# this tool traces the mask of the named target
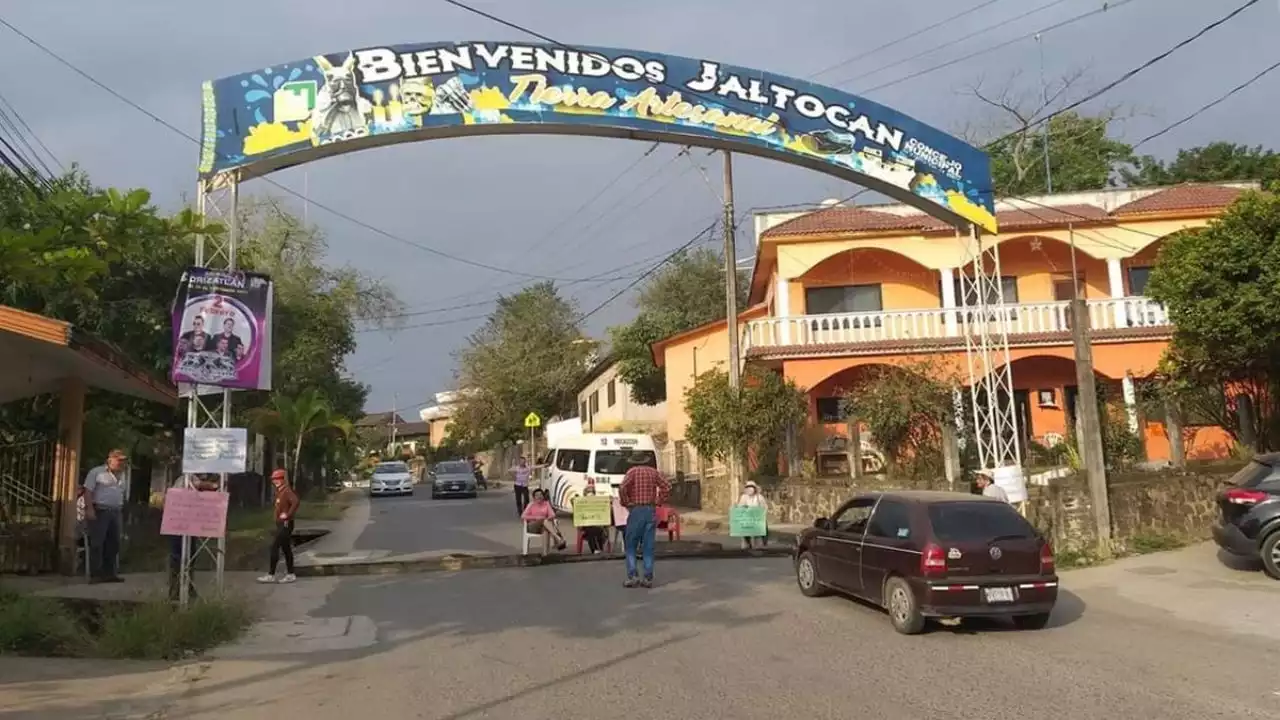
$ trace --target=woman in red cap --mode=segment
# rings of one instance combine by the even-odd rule
[[[260,583],[291,583],[295,581],[292,536],[294,525],[293,519],[299,505],[299,498],[288,482],[284,469],[277,469],[272,474],[271,479],[274,489],[274,513],[276,524],[276,533],[270,549],[268,573],[258,578]],[[287,573],[277,581],[276,570],[281,552],[283,551]]]

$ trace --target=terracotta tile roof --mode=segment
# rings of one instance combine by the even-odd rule
[[[1077,223],[1088,220],[1101,221],[1110,218],[1104,209],[1087,204],[1059,205],[1052,208],[1035,206],[1027,209],[1003,210],[997,212],[997,223],[1001,232],[1022,230],[1047,226],[1063,225],[1073,222]],[[930,217],[926,231],[949,231],[953,229],[951,225]]]
[[[1117,216],[1187,210],[1207,210],[1225,207],[1236,200],[1244,191],[1239,188],[1216,185],[1200,185],[1188,184],[1168,188],[1118,208],[1109,214],[1103,208],[1087,204],[1062,205],[1053,208],[1036,206],[1021,210],[1002,210],[997,212],[997,223],[1002,231],[1020,231],[1047,226],[1062,226],[1069,222],[1104,221]],[[894,230],[932,232],[951,231],[951,226],[928,215],[916,214],[902,216],[860,207],[829,207],[784,222],[766,231],[763,236],[793,236]]]
[[[892,214],[855,207],[830,207],[806,214],[781,223],[765,232],[763,236],[782,235],[788,236],[851,231],[902,230],[919,229],[934,222],[929,216],[917,214],[904,217]]]
[[[1112,215],[1122,215],[1187,210],[1212,209],[1224,207],[1232,203],[1245,191],[1240,188],[1215,185],[1193,184],[1185,184],[1166,189],[1120,207],[1113,211]]]

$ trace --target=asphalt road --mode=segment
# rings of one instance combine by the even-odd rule
[[[810,717],[895,718],[1159,718],[1163,720],[1280,717],[1280,653],[1273,638],[1227,632],[1223,623],[1194,621],[1125,598],[1107,574],[1071,592],[1071,575],[1049,630],[1022,633],[987,625],[907,637],[894,634],[882,612],[842,598],[805,599],[796,591],[787,559],[667,561],[658,566],[659,586],[649,591],[623,589],[619,562],[443,574],[344,578],[314,614],[334,618],[365,615],[377,625],[377,643],[362,649],[215,664],[168,715],[187,718],[349,718],[353,717],[570,719],[640,717],[775,719]],[[1260,585],[1239,590],[1270,604],[1277,589]],[[1129,571],[1119,566],[1112,573],[1120,579]]]
[[[518,551],[521,527],[517,517],[513,489],[509,485],[481,492],[477,499],[453,498],[431,500],[429,486],[418,486],[414,495],[370,498],[370,521],[356,542],[355,550],[383,550],[398,554],[428,552],[512,553]]]

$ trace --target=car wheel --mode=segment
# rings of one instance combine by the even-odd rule
[[[818,574],[816,563],[810,553],[804,552],[799,557],[796,563],[797,584],[802,594],[808,597],[817,597],[827,594],[826,588],[821,584]]]
[[[919,610],[917,601],[912,590],[905,580],[899,577],[892,577],[886,582],[884,594],[886,601],[886,606],[894,629],[901,634],[911,635],[921,633],[925,626],[926,620]]]
[[[1047,625],[1050,618],[1050,613],[1038,613],[1031,615],[1014,616],[1012,619],[1014,626],[1020,630],[1043,630]]]
[[[1280,529],[1276,529],[1266,536],[1261,545],[1260,554],[1264,571],[1269,576],[1274,579],[1280,580]]]

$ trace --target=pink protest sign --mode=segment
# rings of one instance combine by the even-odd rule
[[[620,502],[618,498],[614,496],[612,503],[613,519],[613,523],[615,527],[626,525],[629,512]]]
[[[172,488],[166,492],[160,531],[162,535],[187,535],[197,537],[215,538],[224,536],[225,532],[229,495],[223,492],[201,491],[183,488]]]

